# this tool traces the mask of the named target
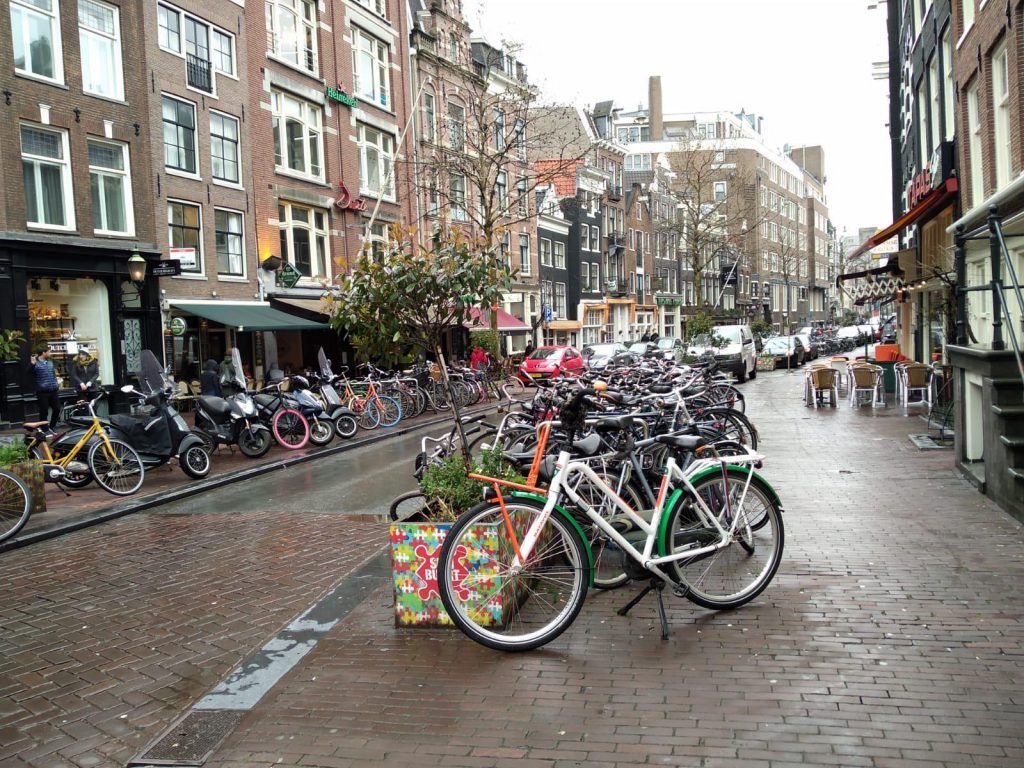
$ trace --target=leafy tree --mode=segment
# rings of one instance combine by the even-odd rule
[[[771,325],[762,318],[759,317],[750,324],[751,331],[754,335],[762,338],[770,334],[773,329]]]
[[[329,299],[331,328],[346,335],[362,357],[390,363],[401,357],[403,348],[411,346],[426,354],[435,354],[452,328],[461,326],[472,319],[473,310],[490,308],[511,285],[512,275],[505,263],[496,261],[482,243],[456,228],[442,227],[436,231],[428,247],[417,247],[412,240],[414,230],[394,225],[388,246],[375,252],[365,251],[352,272],[341,279],[339,295]]]

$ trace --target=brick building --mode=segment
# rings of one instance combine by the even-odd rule
[[[108,386],[125,384],[139,369],[142,348],[160,349],[161,333],[157,281],[150,278],[138,285],[130,282],[128,261],[136,251],[151,265],[158,258],[150,163],[151,137],[147,105],[149,82],[135,73],[146,71],[145,47],[136,43],[143,37],[142,3],[107,0],[53,0],[46,2],[11,0],[0,13],[0,156],[0,295],[0,327],[22,331],[28,340],[17,360],[0,363],[0,421],[19,422],[36,412],[32,385],[25,373],[31,351],[48,346],[65,389],[71,357],[82,347],[98,358],[101,381]]]

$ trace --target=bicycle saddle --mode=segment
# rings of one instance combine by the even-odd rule
[[[698,435],[689,435],[666,434],[659,435],[654,439],[658,443],[675,447],[687,451],[693,451],[706,445],[707,441],[702,437]]]

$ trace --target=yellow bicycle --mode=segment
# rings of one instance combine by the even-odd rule
[[[144,481],[145,470],[142,460],[134,448],[122,441],[109,437],[103,421],[96,414],[94,404],[103,397],[102,393],[92,400],[79,402],[72,407],[67,429],[56,433],[45,431],[48,422],[27,422],[23,426],[26,432],[24,440],[32,456],[51,465],[47,470],[61,473],[57,480],[58,484],[73,488],[84,487],[94,480],[105,490],[114,495],[125,496],[135,493]],[[74,416],[75,411],[84,410],[88,413],[88,418]],[[84,452],[87,459],[84,463],[77,458]]]

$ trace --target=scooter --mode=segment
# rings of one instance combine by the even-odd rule
[[[225,398],[213,396],[201,396],[195,399],[196,413],[195,422],[197,433],[207,441],[207,452],[211,453],[219,445],[237,445],[242,453],[249,458],[260,458],[270,450],[273,438],[270,430],[258,417],[256,404],[246,388],[240,354],[236,349],[232,351],[235,382],[239,389],[237,393]]]
[[[203,440],[193,432],[185,420],[170,403],[170,394],[174,385],[166,379],[162,368],[151,350],[142,350],[140,385],[142,392],[129,384],[122,387],[121,391],[138,399],[144,412],[137,415],[117,414],[109,416],[111,436],[122,440],[134,448],[147,468],[164,465],[175,457],[185,474],[195,479],[203,479],[210,473],[212,465]]]
[[[339,395],[333,384],[337,377],[331,369],[331,362],[326,356],[322,347],[318,351],[319,375],[312,375],[313,385],[312,390],[319,398],[324,406],[328,418],[333,422],[335,433],[341,439],[349,439],[355,436],[358,430],[357,414],[343,404]]]
[[[306,377],[299,375],[290,376],[290,393],[294,400],[294,404],[309,424],[309,439],[315,446],[324,446],[330,443],[335,434],[334,424],[329,418],[325,409],[319,400],[310,390],[310,384]]]

